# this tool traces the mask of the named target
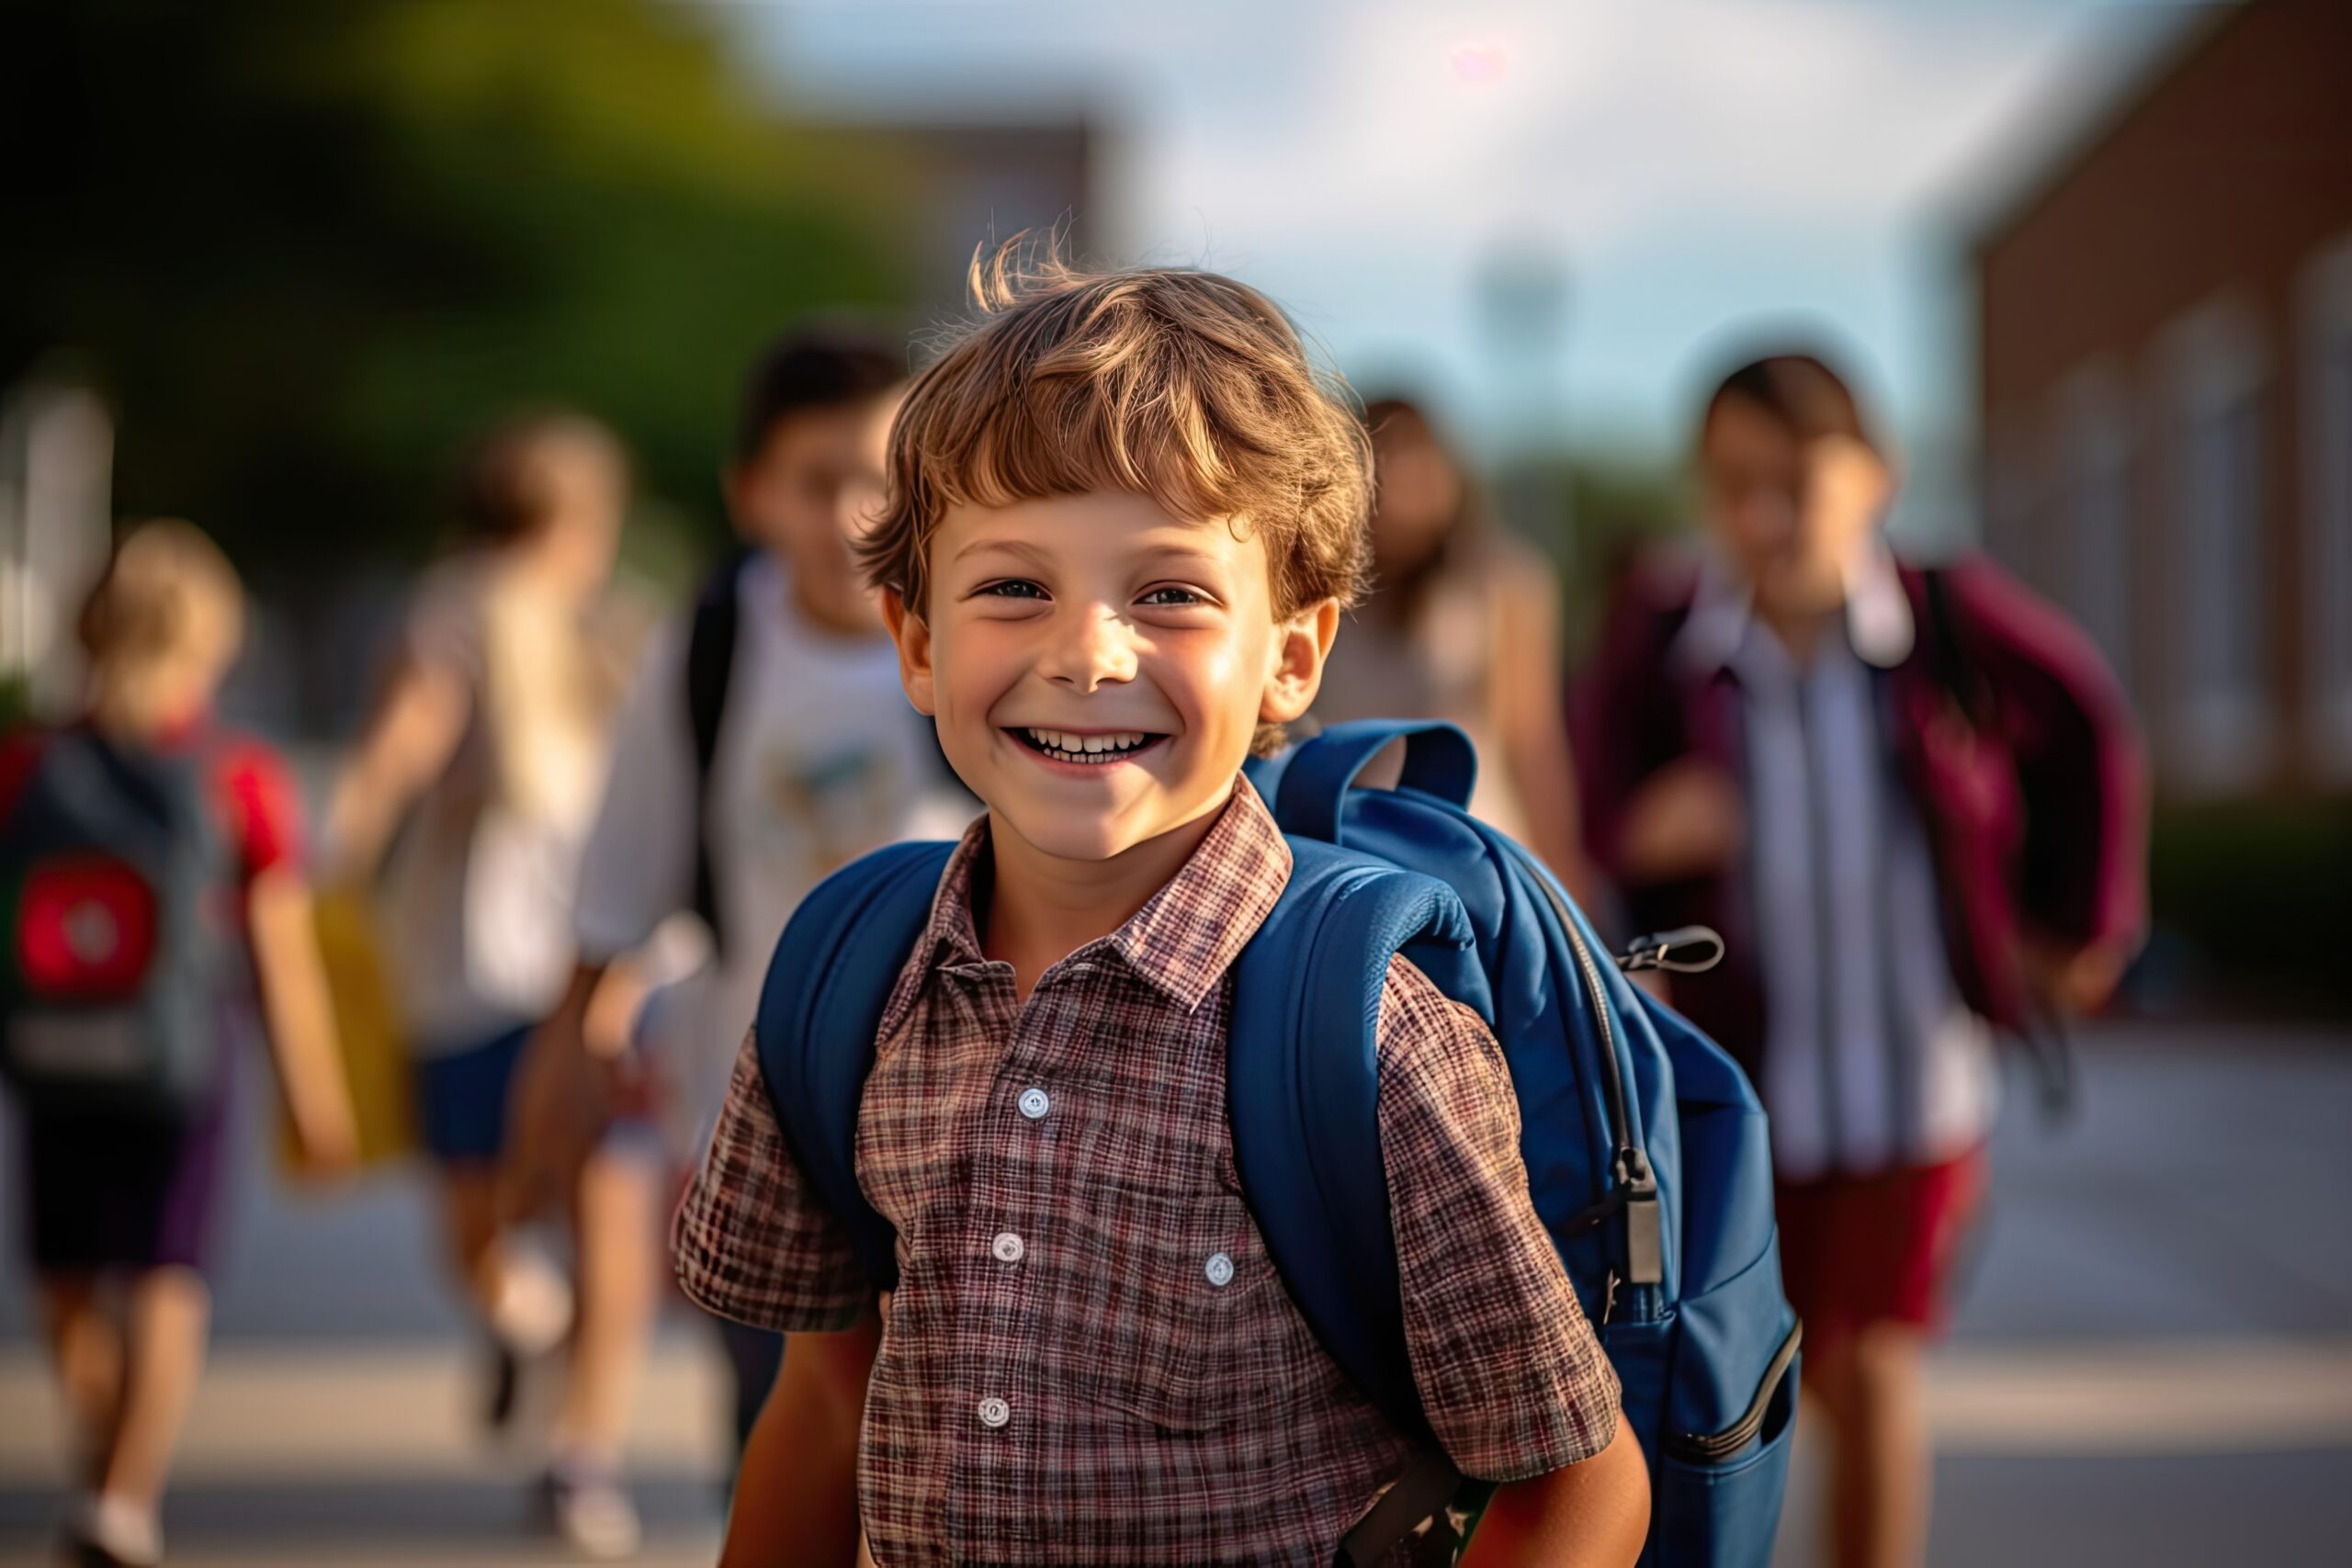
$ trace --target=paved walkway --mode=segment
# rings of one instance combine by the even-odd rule
[[[2023,1108],[2007,1121],[1997,1155],[1996,1216],[1952,1344],[1936,1371],[1934,1415],[1940,1449],[1934,1567],[2339,1563],[2352,1520],[2352,1040],[2266,1032],[2104,1033],[2086,1043],[2084,1115],[2059,1134],[2045,1134]],[[219,1349],[192,1426],[168,1518],[178,1562],[413,1565],[561,1561],[529,1528],[527,1451],[486,1451],[469,1424],[473,1368],[427,1264],[430,1232],[414,1186],[397,1180],[334,1202],[280,1196],[252,1168],[220,1296]],[[702,1337],[680,1321],[659,1347],[632,1451],[654,1564],[708,1563],[715,1545],[719,1390]],[[0,1294],[0,1563],[40,1562],[56,1477],[50,1387],[25,1333],[21,1280],[9,1274]],[[1800,1547],[1808,1524],[1800,1495],[1788,1536]]]

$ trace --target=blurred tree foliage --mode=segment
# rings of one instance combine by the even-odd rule
[[[2214,1004],[2259,1013],[2352,1018],[2352,971],[2343,961],[2344,938],[2352,929],[2352,807],[2342,801],[2314,799],[2160,806],[2153,823],[2149,891],[2158,936],[2142,964],[2134,987],[2151,1006]]]
[[[888,193],[908,189],[885,145],[792,131],[732,72],[704,12],[644,0],[0,0],[0,116],[12,152],[0,254],[0,384],[58,365],[94,379],[119,411],[117,513],[188,514],[216,533],[266,583],[367,556],[412,556],[436,533],[448,457],[483,419],[524,403],[569,401],[613,421],[638,451],[648,489],[708,519],[738,377],[761,340],[814,305],[895,310],[905,286],[892,261],[901,218]]]
[[[1687,531],[1689,515],[1679,475],[1661,462],[1572,460],[1563,457],[1517,466],[1497,476],[1497,491],[1508,500],[1520,497],[1514,510],[1528,518],[1521,531],[1550,556],[1561,574],[1565,651],[1571,664],[1578,664],[1597,632],[1610,597],[1625,570],[1645,550]]]

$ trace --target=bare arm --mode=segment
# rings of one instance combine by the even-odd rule
[[[354,1113],[336,1044],[333,1009],[313,924],[310,888],[292,870],[272,868],[255,875],[248,897],[249,927],[266,1034],[282,1089],[304,1156],[316,1168],[328,1171],[348,1166],[357,1154]]]
[[[879,1321],[871,1317],[855,1328],[836,1334],[789,1334],[781,1375],[747,1442],[718,1568],[763,1568],[784,1562],[820,1568],[852,1568],[858,1559],[860,1533],[855,1492],[856,1459],[868,1376],[880,1339]]]
[[[1547,1474],[1498,1488],[1462,1560],[1463,1568],[1499,1568],[1503,1565],[1574,1565],[1577,1568],[1631,1568],[1642,1552],[1648,1530],[1650,1502],[1647,1471],[1636,1438],[1621,1419],[1614,1439],[1600,1453]]]
[[[455,670],[413,659],[401,663],[377,713],[334,790],[326,815],[324,839],[333,874],[338,881],[362,881],[372,875],[399,821],[414,801],[447,767],[464,734],[471,708],[466,685]]]
[[[1582,851],[1575,765],[1567,732],[1561,677],[1558,596],[1555,582],[1540,562],[1531,559],[1531,570],[1503,570],[1498,579],[1500,655],[1494,662],[1493,703],[1510,773],[1525,818],[1531,845],[1579,902],[1590,908],[1599,888]]]

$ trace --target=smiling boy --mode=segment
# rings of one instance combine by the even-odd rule
[[[899,1236],[899,1283],[884,1319],[847,1238],[793,1160],[748,1042],[718,1133],[674,1228],[680,1283],[709,1310],[791,1334],[784,1374],[747,1450],[724,1562],[850,1562],[862,1527],[876,1564],[1323,1562],[1415,1450],[1323,1351],[1277,1278],[1236,1177],[1223,1075],[1234,962],[1284,888],[1291,853],[1239,767],[1306,711],[1363,567],[1369,481],[1363,428],[1313,372],[1290,325],[1262,295],[1214,274],[1168,270],[1012,276],[1001,263],[980,289],[990,314],[917,382],[893,432],[890,503],[866,543],[914,706],[935,718],[948,761],[988,807],[946,866],[928,924],[885,1010],[858,1129],[859,1181]],[[1509,1075],[1487,1030],[1400,957],[1389,966],[1379,1020],[1379,1111],[1414,1374],[1436,1438],[1464,1474],[1502,1483],[1467,1562],[1632,1563],[1647,1526],[1645,1465],[1618,1420],[1616,1382],[1529,1201]],[[1430,1561],[1436,1535],[1398,1543],[1384,1562]]]

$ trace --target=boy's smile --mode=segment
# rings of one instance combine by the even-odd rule
[[[1057,861],[1104,861],[1189,825],[1205,826],[1227,799],[1260,723],[1295,719],[1312,700],[1337,618],[1336,604],[1317,604],[1277,621],[1263,544],[1250,531],[1174,518],[1148,496],[1112,491],[948,509],[929,546],[933,570],[923,618],[892,606],[909,698],[937,719],[942,745],[956,772],[989,807],[997,830]]]
[[[1136,731],[1102,732],[1022,726],[1006,730],[1053,766],[1091,768],[1133,762],[1169,739],[1169,736]]]

